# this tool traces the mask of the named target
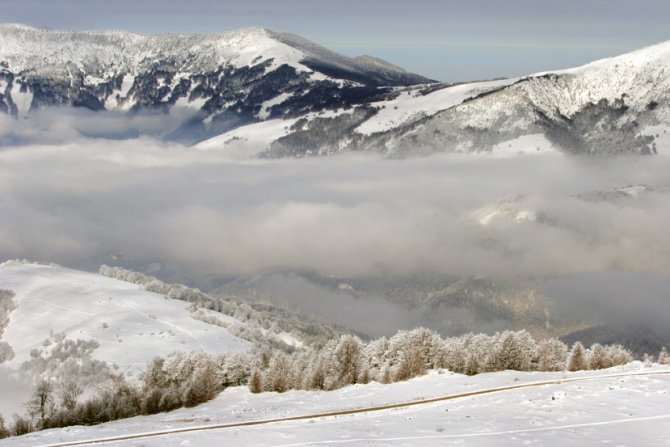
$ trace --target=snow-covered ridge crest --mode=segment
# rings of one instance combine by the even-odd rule
[[[0,60],[6,61],[10,70],[17,71],[71,63],[79,67],[91,66],[106,67],[136,71],[162,57],[170,57],[176,65],[195,70],[207,70],[226,63],[238,65],[249,65],[256,56],[262,55],[266,58],[275,57],[278,63],[297,64],[303,57],[302,53],[272,38],[266,29],[254,27],[213,34],[176,34],[144,35],[123,31],[67,31],[32,28],[24,25],[0,25]]]
[[[73,31],[41,29],[19,24],[0,24],[0,63],[6,62],[7,68],[15,72],[73,63],[78,67],[101,68],[112,68],[116,71],[127,71],[136,72],[159,59],[169,59],[175,66],[188,71],[202,71],[211,70],[222,65],[245,66],[252,65],[263,60],[274,59],[276,66],[287,64],[305,71],[312,71],[301,63],[307,60],[318,65],[356,72],[367,73],[382,72],[388,74],[411,75],[404,70],[384,61],[368,57],[352,58],[338,54],[304,38],[288,33],[280,33],[259,27],[247,27],[213,34],[177,33],[145,35],[115,30],[93,31]]]
[[[571,116],[589,103],[598,103],[602,98],[611,102],[624,98],[626,106],[642,109],[652,102],[660,102],[670,90],[670,40],[617,56],[598,60],[579,67],[535,74],[527,78],[532,81],[538,79],[540,84],[546,78],[554,78],[551,91],[537,86],[538,82],[520,83],[519,88],[525,92],[531,100],[549,110],[554,109],[567,116]]]

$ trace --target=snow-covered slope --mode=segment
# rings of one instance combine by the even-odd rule
[[[311,154],[327,154],[349,149],[379,151],[389,156],[399,156],[438,152],[488,152],[498,155],[551,152],[614,154],[621,153],[670,153],[667,134],[670,123],[670,41],[660,44],[617,57],[602,60],[577,68],[547,73],[540,73],[521,78],[447,86],[415,86],[397,90],[395,96],[380,98],[368,104],[368,114],[361,119],[350,119],[346,124],[346,132],[319,138],[324,128],[324,122],[313,122],[300,134],[282,138],[276,143],[265,148],[269,156],[298,155],[295,150],[287,151],[286,146],[298,147]]]
[[[514,152],[523,137],[544,136],[550,145],[543,141],[535,146],[540,150],[555,148],[572,153],[646,153],[667,152],[666,142],[658,138],[665,131],[670,122],[670,41],[617,57],[599,61],[575,69],[532,75],[505,86],[477,96],[473,96],[424,119],[403,125],[360,143],[361,145],[391,153],[408,153],[428,147],[435,151],[449,151],[470,152],[498,150],[506,146],[502,143],[512,142],[509,152]]]
[[[147,362],[157,355],[165,355],[176,350],[187,351],[200,350],[215,353],[249,350],[252,344],[230,334],[225,328],[207,324],[192,317],[187,303],[166,298],[161,295],[144,290],[141,286],[95,274],[72,270],[57,266],[10,261],[0,264],[0,288],[13,291],[16,308],[9,313],[9,322],[0,340],[8,343],[15,356],[3,365],[15,370],[39,352],[46,358],[65,340],[93,341],[98,346],[91,346],[90,358],[118,366],[117,372],[133,373],[144,368]]]
[[[196,407],[153,416],[138,417],[93,427],[71,427],[67,429],[43,431],[0,441],[0,445],[18,447],[51,444],[190,427],[299,416],[321,412],[361,408],[534,382],[556,380],[553,384],[502,391],[409,407],[402,407],[373,412],[323,417],[253,426],[168,434],[159,436],[105,443],[116,446],[200,446],[230,443],[255,446],[362,445],[425,446],[468,445],[504,447],[521,445],[554,446],[634,445],[639,446],[669,446],[670,428],[667,401],[670,389],[669,367],[657,365],[647,368],[637,363],[608,370],[573,373],[527,373],[510,371],[477,375],[472,377],[440,371],[405,382],[383,385],[374,382],[366,385],[356,385],[330,392],[291,391],[281,394],[274,393],[250,394],[246,388],[228,388],[213,401]],[[561,383],[561,379],[590,378],[594,379]],[[633,375],[639,374],[661,373],[657,375]]]

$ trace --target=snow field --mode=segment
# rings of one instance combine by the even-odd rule
[[[616,445],[659,446],[670,445],[670,410],[666,407],[670,394],[670,368],[657,365],[647,369],[638,361],[628,365],[599,371],[539,373],[509,371],[468,376],[434,371],[428,375],[405,382],[383,385],[374,382],[366,385],[355,385],[331,392],[290,391],[282,394],[273,393],[251,394],[245,387],[229,388],[212,401],[194,408],[119,421],[94,427],[71,427],[61,430],[50,430],[0,441],[1,446],[46,445],[52,443],[179,428],[267,419],[409,401],[490,388],[566,378],[599,377],[591,380],[558,383],[504,391],[382,411],[275,423],[264,425],[172,434],[142,439],[106,443],[105,445],[167,446],[227,444],[269,446],[338,445],[398,445],[402,446],[447,445],[499,446],[518,445],[551,446]],[[666,375],[616,376],[621,373],[654,373]]]
[[[233,336],[224,328],[213,326],[192,318],[185,302],[167,299],[161,295],[143,290],[140,286],[95,274],[71,270],[56,266],[11,262],[0,264],[0,287],[14,291],[17,309],[9,314],[10,322],[2,337],[2,341],[8,342],[16,354],[15,358],[4,365],[17,369],[22,362],[28,360],[33,349],[43,348],[43,341],[61,332],[68,339],[96,340],[100,345],[92,354],[93,358],[118,365],[121,371],[132,374],[142,369],[152,357],[166,355],[176,350],[187,351],[200,350],[215,353],[249,350],[250,343]]]

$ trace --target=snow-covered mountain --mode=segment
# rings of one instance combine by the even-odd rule
[[[250,27],[217,34],[173,34],[146,36],[120,31],[79,32],[44,30],[13,24],[0,26],[0,111],[21,117],[50,106],[73,106],[98,111],[184,113],[175,127],[162,131],[161,138],[196,143],[199,149],[225,150],[239,156],[288,157],[326,154],[354,150],[376,151],[393,157],[438,152],[489,152],[503,155],[555,151],[605,154],[670,152],[670,41],[573,69],[529,75],[525,77],[453,85],[437,83],[370,56],[349,58],[295,35]]]
[[[388,156],[402,156],[438,152],[488,152],[502,155],[556,151],[581,154],[654,153],[670,153],[668,134],[670,123],[670,41],[617,57],[602,60],[574,69],[536,74],[519,78],[454,85],[413,86],[396,90],[396,96],[381,98],[353,111],[347,110],[334,117],[309,117],[305,120],[289,122],[286,131],[272,133],[275,141],[265,145],[264,156],[275,157],[334,153],[344,150],[368,150],[381,152]],[[199,146],[205,148],[236,148],[247,132],[242,127],[229,135],[222,135]],[[272,123],[262,123],[253,127],[255,133],[261,132]]]
[[[22,25],[0,25],[0,110],[19,117],[48,106],[72,106],[98,110],[136,111],[150,110],[168,113],[178,108],[192,110],[189,119],[167,137],[194,141],[246,124],[275,117],[293,116],[330,107],[361,103],[387,91],[378,87],[431,82],[373,57],[348,58],[297,36],[258,28],[247,28],[216,34],[172,34],[148,36],[119,31],[77,32],[38,29]]]

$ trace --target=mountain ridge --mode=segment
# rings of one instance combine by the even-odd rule
[[[453,85],[440,84],[370,56],[346,57],[294,34],[253,27],[212,34],[167,34],[147,36],[119,31],[90,32],[42,30],[22,25],[0,25],[0,111],[23,118],[35,111],[56,106],[132,113],[189,111],[179,125],[154,136],[164,140],[174,140],[208,150],[222,150],[242,155],[270,158],[328,155],[345,151],[372,151],[394,158],[442,152],[480,152],[504,155],[551,152],[606,155],[670,153],[670,140],[664,136],[670,126],[670,41],[574,68],[537,73],[523,77]]]

